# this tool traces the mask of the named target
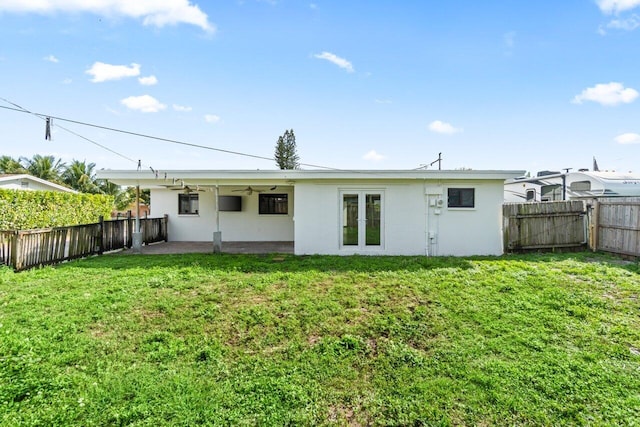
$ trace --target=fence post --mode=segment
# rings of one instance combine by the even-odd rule
[[[7,260],[9,264],[8,265],[13,267],[15,269],[16,262],[17,238],[17,231],[14,231],[10,234],[9,239],[9,259]]]
[[[142,240],[143,244],[147,245],[149,244],[148,240],[151,233],[149,233],[149,222],[147,212],[145,211],[142,225],[143,224],[141,228],[142,234]]]
[[[16,230],[13,235],[12,247],[11,254],[11,262],[15,271],[19,271],[21,267],[20,262],[21,257],[20,257],[19,253],[21,250],[21,242],[20,235],[18,230]]]
[[[127,219],[126,224],[127,236],[125,244],[125,247],[130,248],[132,247],[132,242],[133,236],[132,238],[133,229],[132,218],[132,214],[131,210],[127,210]]]
[[[168,241],[168,214],[164,214],[163,220],[161,226],[163,240],[166,242]]]
[[[598,250],[598,240],[600,216],[600,204],[598,200],[594,200],[594,204],[592,210],[591,221],[590,227],[592,234],[591,245],[592,243],[592,251],[595,252]]]
[[[97,254],[102,255],[104,251],[104,243],[103,245],[104,237],[104,218],[101,214],[99,217],[98,225],[97,240]]]

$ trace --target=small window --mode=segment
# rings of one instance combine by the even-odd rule
[[[562,186],[559,184],[552,184],[550,185],[543,185],[541,188],[541,201],[551,201],[562,200]]]
[[[189,193],[190,194],[178,194],[179,200],[179,209],[178,213],[186,215],[191,214],[195,215],[198,214],[199,206],[199,198],[197,193],[193,194]]]
[[[259,214],[280,214],[284,215],[288,214],[288,194],[259,194]]]
[[[475,189],[471,188],[448,188],[448,208],[475,208]]]
[[[526,191],[526,201],[535,201],[536,192],[535,189],[530,189]]]
[[[591,191],[591,182],[589,181],[575,181],[577,182],[572,182],[570,185],[570,189],[573,191]]]

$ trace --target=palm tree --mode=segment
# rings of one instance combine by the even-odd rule
[[[78,191],[85,193],[92,193],[94,194],[102,192],[97,184],[94,171],[95,167],[95,163],[86,163],[86,161],[80,161],[74,159],[70,165],[66,167],[66,168],[62,174],[62,180],[65,184]]]
[[[130,193],[125,190],[123,190],[121,186],[117,185],[106,180],[99,180],[97,183],[100,193],[103,194],[110,195],[114,197],[114,206],[116,210],[121,211],[126,209],[130,205],[132,201]]]
[[[22,165],[19,161],[11,157],[3,154],[0,158],[0,173],[5,174],[21,174],[26,172],[25,168]]]
[[[21,156],[20,160],[26,167],[28,173],[39,178],[54,182],[61,183],[61,175],[66,165],[59,159],[56,159],[53,155],[45,156],[37,154],[30,159]]]

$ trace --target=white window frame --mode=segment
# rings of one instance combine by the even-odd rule
[[[477,209],[477,188],[472,186],[451,186],[447,187],[446,196],[446,200],[447,209],[452,210],[471,211]],[[450,206],[449,201],[449,190],[473,190],[473,206]]]
[[[178,215],[191,216],[195,216],[199,215],[199,206],[200,202],[198,193],[181,193],[179,194],[178,195]],[[189,198],[190,212],[181,212],[181,196],[188,196]],[[192,213],[192,207],[193,209],[191,198],[196,195],[196,199],[198,208],[193,211]]]

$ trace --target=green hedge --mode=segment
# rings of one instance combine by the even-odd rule
[[[0,230],[34,229],[92,223],[98,222],[100,215],[109,218],[114,203],[113,196],[89,194],[79,194],[45,191],[28,191],[0,189]]]

